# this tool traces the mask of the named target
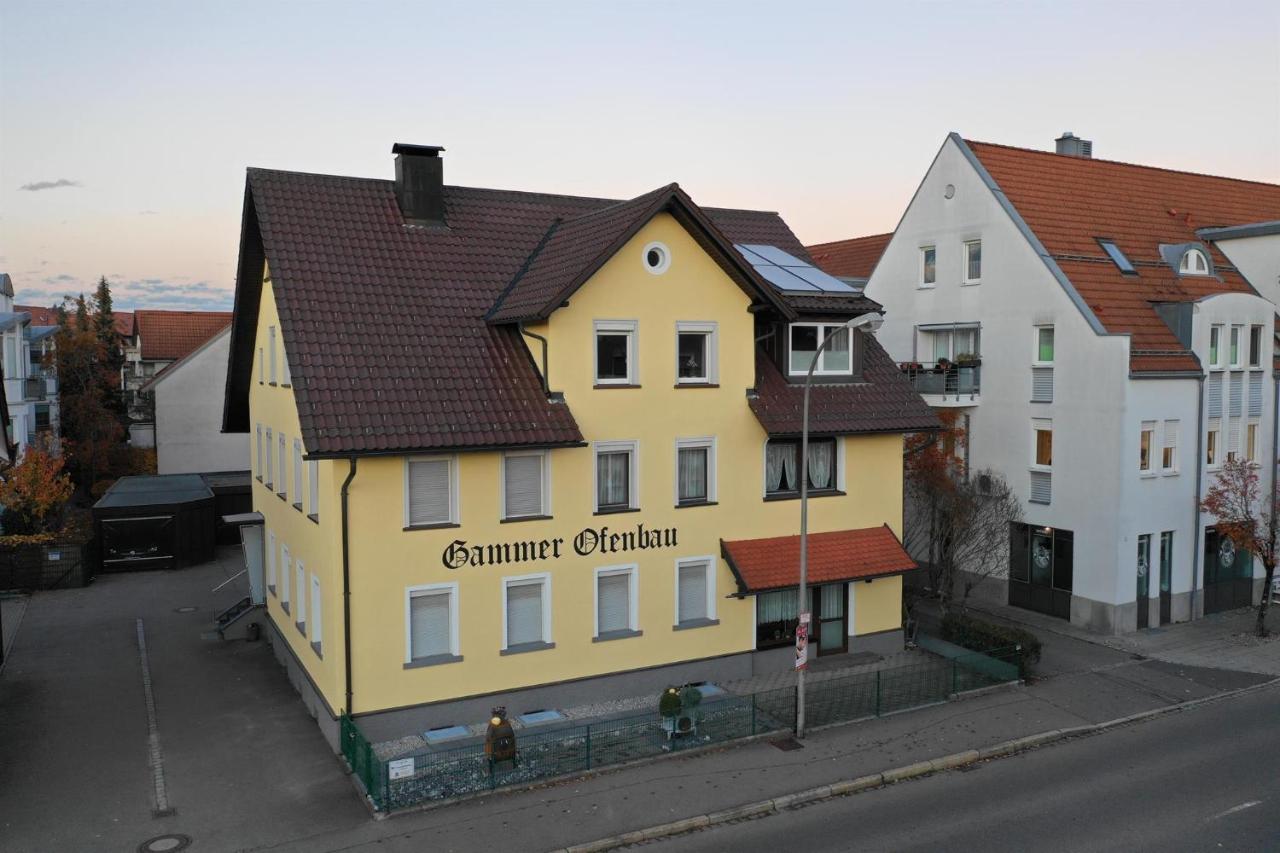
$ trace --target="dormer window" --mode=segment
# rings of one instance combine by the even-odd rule
[[[836,333],[824,350],[813,371],[815,376],[850,375],[853,369],[849,330],[842,328],[842,324],[796,323],[789,327],[788,371],[791,376],[806,376],[819,346],[828,335]]]
[[[1179,263],[1179,273],[1183,275],[1208,275],[1210,270],[1206,254],[1201,250],[1194,247],[1184,252]]]

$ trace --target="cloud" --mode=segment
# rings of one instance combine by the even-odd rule
[[[145,216],[149,216],[158,215],[158,211],[149,209],[145,210],[139,211],[139,215]]]
[[[209,310],[228,310],[232,307],[233,295],[232,290],[213,286],[208,281],[184,282],[161,278],[147,278],[111,283],[115,306],[121,310],[148,309]]]
[[[79,187],[83,185],[78,181],[64,178],[60,178],[52,181],[38,181],[26,184],[20,186],[19,189],[25,191],[37,191],[69,187]]]
[[[50,285],[56,285],[79,281],[76,277],[66,273],[47,277],[43,279],[43,283]]]

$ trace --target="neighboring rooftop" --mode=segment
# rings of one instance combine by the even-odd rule
[[[38,326],[56,326],[58,322],[57,312],[56,308],[48,307],[21,305],[15,305],[15,310],[27,312],[31,315],[31,324]],[[134,316],[132,312],[113,311],[113,323],[118,334],[124,337],[131,337],[134,329]]]
[[[139,310],[135,312],[136,329],[141,345],[141,359],[149,361],[180,360],[229,325],[233,316],[231,312]]]
[[[806,248],[816,264],[830,274],[838,277],[865,280],[869,278],[893,235],[892,232],[811,245]]]

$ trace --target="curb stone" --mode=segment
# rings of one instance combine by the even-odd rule
[[[737,820],[774,814],[784,809],[858,793],[890,784],[967,766],[988,760],[1012,755],[1062,740],[1105,732],[1111,729],[1257,691],[1280,684],[1278,677],[1251,686],[1169,705],[1098,723],[1037,733],[975,750],[968,750],[848,780],[844,780],[794,793],[597,840],[589,843],[560,848],[552,853],[600,853],[633,844],[672,836]]]

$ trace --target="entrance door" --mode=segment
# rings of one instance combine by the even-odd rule
[[[1171,623],[1171,583],[1173,554],[1172,549],[1173,531],[1166,531],[1161,534],[1160,551],[1160,572],[1159,581],[1160,603],[1160,624],[1163,625]]]
[[[847,621],[846,617],[847,593],[846,584],[827,584],[812,589],[813,602],[811,611],[817,615],[814,623],[818,655],[841,653],[847,651]]]
[[[1149,533],[1138,536],[1138,550],[1136,572],[1136,600],[1137,628],[1140,630],[1148,627],[1150,606],[1149,595],[1149,570],[1151,537]]]

